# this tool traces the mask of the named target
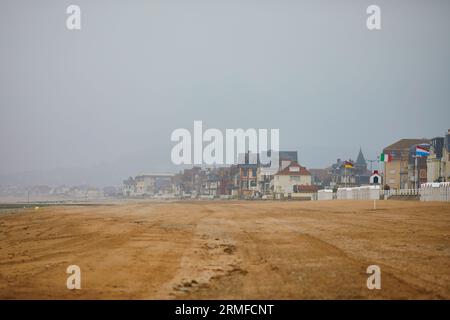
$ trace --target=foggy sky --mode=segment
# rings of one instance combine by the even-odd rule
[[[142,172],[176,171],[170,160],[170,133],[177,128],[192,129],[194,120],[202,120],[206,128],[279,128],[281,149],[298,150],[300,163],[310,168],[327,167],[337,159],[355,159],[361,146],[367,159],[375,159],[384,147],[399,139],[443,136],[450,127],[450,1],[368,1],[220,0],[108,1],[104,0],[38,1],[2,0],[0,6],[0,174],[61,168],[105,168],[100,183],[120,183],[121,179]],[[82,13],[82,31],[66,30],[66,7],[71,4],[80,5]],[[366,27],[366,9],[371,3],[381,6],[382,31],[369,31]]]

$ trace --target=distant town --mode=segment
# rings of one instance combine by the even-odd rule
[[[407,138],[396,141],[384,148],[377,160],[366,160],[363,149],[356,149],[355,158],[337,160],[327,168],[307,168],[300,163],[297,151],[280,151],[278,166],[264,165],[258,161],[250,162],[251,154],[245,154],[243,164],[215,167],[203,167],[197,166],[174,173],[144,173],[125,179],[121,185],[99,188],[87,185],[73,186],[55,186],[39,185],[26,187],[12,186],[0,186],[0,196],[4,199],[20,199],[21,202],[47,200],[61,200],[90,201],[105,198],[114,198],[193,199],[293,199],[306,200],[317,199],[321,192],[335,193],[341,188],[352,188],[364,186],[377,186],[378,189],[391,195],[403,194],[417,196],[419,188],[425,184],[446,182],[450,182],[450,128],[445,135],[429,139]]]

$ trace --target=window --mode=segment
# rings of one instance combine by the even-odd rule
[[[252,180],[251,182],[250,180],[250,186],[252,187],[256,187],[256,181]]]
[[[255,168],[253,169],[252,170],[252,176],[255,177],[256,177],[257,173],[257,169]]]
[[[300,176],[290,176],[290,180],[293,181],[300,181]]]
[[[242,174],[245,178],[247,175],[247,169],[242,169]]]

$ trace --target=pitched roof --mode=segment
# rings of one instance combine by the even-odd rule
[[[291,163],[285,168],[277,173],[276,175],[287,175],[294,176],[299,175],[297,176],[306,175],[311,175],[309,171],[304,167],[300,166],[297,162],[293,161],[291,161]],[[297,171],[292,171],[291,168],[298,168]]]
[[[366,161],[362,152],[362,150],[360,147],[359,153],[357,157],[356,164],[359,165],[364,166],[366,165]]]
[[[394,143],[383,149],[383,151],[398,150],[408,150],[412,145],[424,143],[429,143],[431,142],[427,139],[401,139]]]

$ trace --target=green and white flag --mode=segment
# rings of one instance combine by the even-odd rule
[[[388,154],[382,153],[380,156],[380,161],[383,162],[388,162],[392,160],[392,156]]]

